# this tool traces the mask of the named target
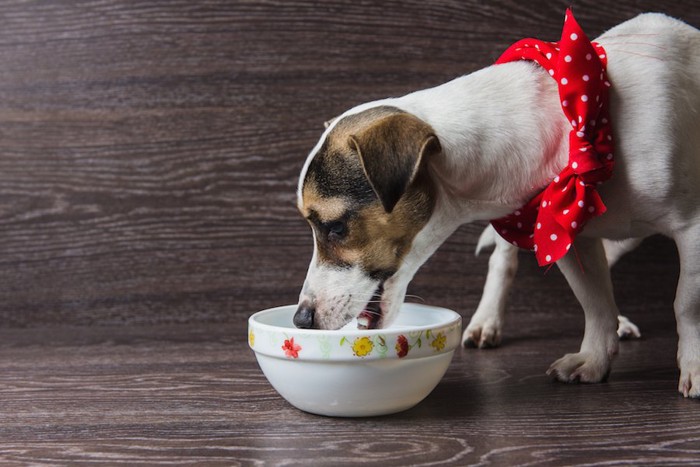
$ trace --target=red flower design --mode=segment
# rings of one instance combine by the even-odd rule
[[[407,339],[404,335],[399,335],[396,342],[395,349],[398,357],[401,358],[405,357],[408,353],[409,347]]]
[[[281,347],[284,351],[286,356],[292,358],[298,358],[299,352],[303,348],[299,345],[294,343],[294,338],[284,340],[284,345]]]

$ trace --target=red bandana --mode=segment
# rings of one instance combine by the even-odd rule
[[[518,247],[534,250],[539,264],[543,266],[555,262],[568,252],[575,236],[590,219],[605,212],[606,208],[596,190],[597,185],[610,178],[613,165],[613,148],[609,109],[608,89],[610,85],[606,73],[607,54],[600,45],[590,42],[574,18],[572,12],[567,8],[561,41],[557,43],[528,39],[520,40],[505,51],[495,64],[521,60],[535,60],[557,81],[563,111],[573,128],[569,136],[569,162],[557,177],[540,193],[524,206],[504,218],[493,220],[492,224],[502,237]]]

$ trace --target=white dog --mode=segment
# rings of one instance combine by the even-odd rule
[[[563,113],[557,83],[543,68],[527,60],[495,65],[431,89],[360,105],[332,121],[304,164],[299,181],[298,207],[313,229],[315,248],[294,321],[298,327],[337,329],[355,317],[363,328],[388,326],[396,316],[410,280],[421,265],[462,223],[500,218],[519,209],[551,182],[569,162],[569,134],[573,125]],[[682,260],[675,307],[679,338],[678,361],[681,372],[678,390],[687,397],[700,397],[700,52],[700,31],[660,14],[645,14],[618,26],[595,40],[607,51],[607,76],[610,82],[610,111],[615,144],[615,168],[611,179],[596,188],[608,211],[590,220],[571,246],[578,255],[568,254],[556,261],[584,310],[586,322],[581,349],[554,362],[548,372],[560,381],[599,382],[607,376],[618,347],[617,313],[602,238],[625,239],[660,232],[675,240]],[[480,323],[476,315],[466,335],[480,344],[487,330],[500,328]]]

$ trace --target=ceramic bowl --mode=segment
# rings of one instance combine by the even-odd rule
[[[452,310],[418,304],[404,304],[395,323],[386,329],[358,330],[355,322],[337,331],[298,329],[291,322],[297,305],[274,308],[255,313],[249,320],[249,343],[265,376],[281,396],[294,406],[304,411],[321,415],[354,417],[383,415],[406,410],[416,405],[433,390],[445,373],[461,338],[461,317]]]

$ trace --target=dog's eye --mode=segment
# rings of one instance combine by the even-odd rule
[[[328,233],[328,240],[340,240],[346,237],[348,228],[346,223],[342,221],[335,221],[327,224],[326,228]]]

